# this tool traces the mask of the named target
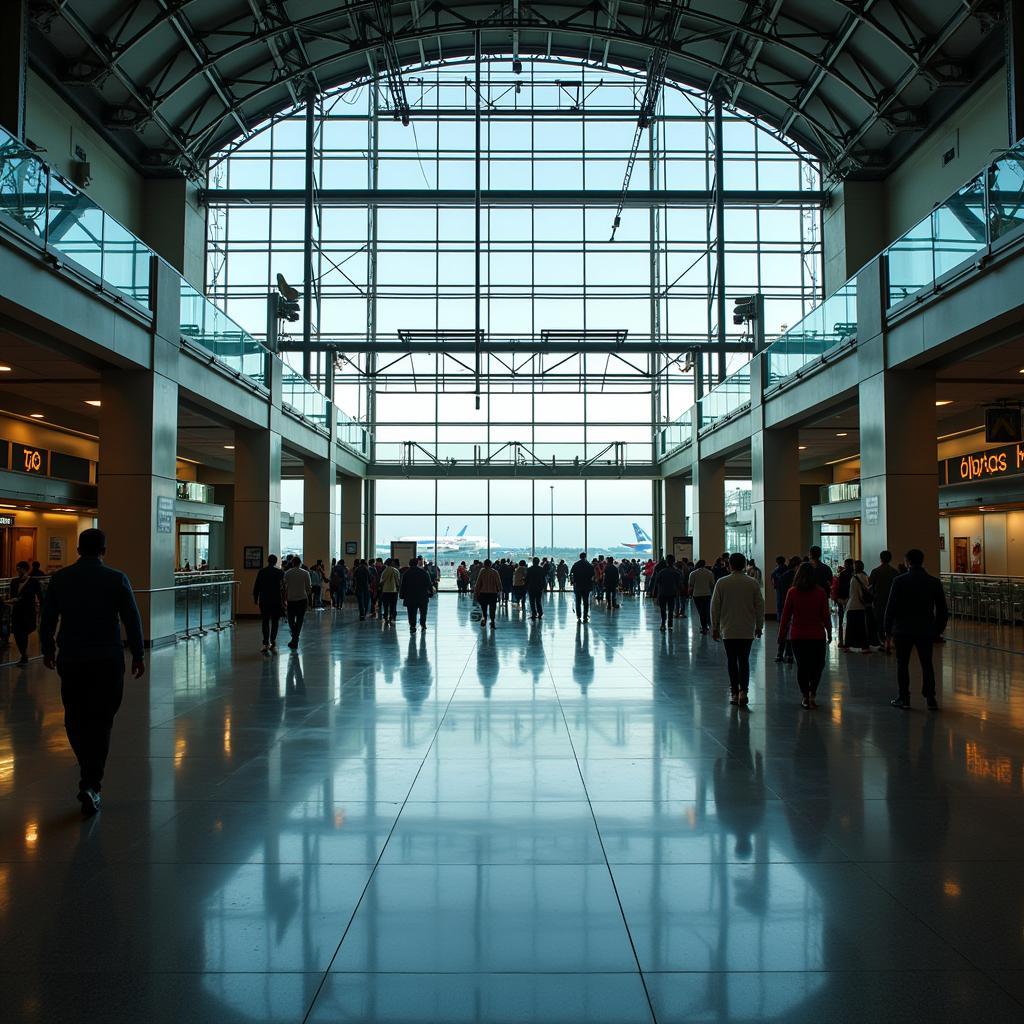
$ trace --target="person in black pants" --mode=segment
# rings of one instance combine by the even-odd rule
[[[543,617],[543,599],[547,586],[548,575],[545,567],[541,566],[539,558],[533,557],[531,566],[526,571],[526,585],[530,606],[530,619],[538,619]]]
[[[680,588],[683,584],[683,578],[676,565],[674,555],[667,555],[664,565],[657,570],[652,586],[657,598],[661,619],[660,630],[671,629]]]
[[[573,588],[575,613],[578,620],[589,621],[589,598],[595,575],[595,570],[592,563],[587,560],[586,552],[581,552],[579,559],[570,569],[571,583]]]
[[[283,584],[284,572],[277,565],[277,555],[269,555],[267,561],[267,565],[261,568],[255,578],[253,590],[253,600],[260,607],[262,634],[262,651],[265,655],[271,650],[276,650],[276,641],[281,617],[283,613]]]
[[[617,594],[620,577],[620,572],[612,557],[609,557],[606,561],[603,582],[607,603],[608,609],[618,608]]]
[[[904,557],[909,571],[893,579],[884,615],[884,630],[886,635],[892,637],[896,648],[898,695],[890,701],[892,706],[903,709],[910,709],[910,676],[909,667],[911,654],[916,648],[922,671],[922,693],[930,710],[939,710],[936,695],[936,683],[932,657],[934,640],[944,631],[948,616],[948,610],[941,582],[923,569],[924,555],[920,549],[911,549]]]
[[[100,808],[100,792],[114,719],[122,701],[125,669],[121,626],[125,631],[132,661],[131,674],[138,680],[145,672],[142,620],[127,576],[102,564],[107,545],[102,530],[88,529],[79,536],[78,561],[53,575],[45,595],[40,626],[40,638],[44,665],[59,672],[67,736],[81,768],[78,797],[84,817],[94,815]]]
[[[426,630],[429,600],[433,590],[432,582],[426,570],[419,566],[418,559],[412,558],[402,578],[399,595],[406,607],[410,626],[410,632],[415,632],[418,615],[421,629]]]
[[[42,599],[41,588],[37,577],[30,574],[30,564],[26,561],[19,561],[16,567],[18,576],[11,582],[11,628],[19,653],[18,665],[23,667],[29,664],[28,651],[29,635],[36,630],[38,602]]]

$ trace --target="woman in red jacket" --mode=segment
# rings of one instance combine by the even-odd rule
[[[803,698],[802,703],[803,708],[817,708],[816,694],[825,663],[827,646],[831,641],[831,619],[825,590],[817,584],[812,566],[804,562],[797,572],[792,586],[787,593],[779,626],[779,646],[789,639],[797,664],[797,677]]]

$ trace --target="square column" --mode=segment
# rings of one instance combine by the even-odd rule
[[[685,535],[685,479],[681,476],[675,476],[664,479],[664,533],[661,549],[664,554],[673,553],[673,537]]]
[[[304,462],[303,517],[303,553],[306,564],[311,565],[321,558],[328,567],[332,557],[340,557],[340,519],[338,505],[336,479],[336,465],[329,459],[317,460],[309,459]]]
[[[931,370],[916,369],[903,371],[883,370],[863,380],[859,386],[861,458],[861,518],[862,556],[866,564],[874,566],[879,550],[890,549],[897,563],[908,548],[920,548],[925,554],[925,567],[929,572],[938,573],[938,483],[936,465],[935,379]]]
[[[766,607],[774,610],[774,600],[769,601],[770,575],[778,555],[789,557],[804,552],[798,439],[798,429],[794,427],[778,429],[761,429],[751,436],[751,465],[753,525],[753,545],[748,557],[753,556],[762,572],[766,589]]]
[[[175,516],[178,385],[168,378],[148,370],[108,369],[103,370],[101,385],[100,438],[101,455],[98,473],[98,525],[107,534],[109,564],[125,572],[136,590],[147,645],[156,645],[173,640],[175,633],[174,598],[173,588],[175,559]]]
[[[251,599],[253,582],[258,568],[245,568],[245,548],[261,548],[263,563],[270,553],[280,555],[281,511],[281,436],[277,432],[265,429],[235,428],[235,468],[230,555],[235,577],[239,582],[236,595],[236,610],[243,615],[257,614]]]
[[[694,560],[703,558],[710,564],[725,548],[725,516],[724,503],[725,481],[725,461],[721,459],[702,459],[693,464],[693,508],[691,514],[691,522],[693,534]]]
[[[341,550],[338,556],[345,558],[350,565],[352,557],[368,557],[372,554],[364,551],[362,530],[363,490],[361,478],[345,474],[340,477],[341,489]],[[353,541],[356,546],[356,555],[352,554],[345,548]]]

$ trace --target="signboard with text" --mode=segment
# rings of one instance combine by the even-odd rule
[[[940,469],[945,468],[944,476],[940,471],[940,482],[955,484],[997,479],[1024,474],[1024,442],[1019,442],[947,459],[940,463]]]

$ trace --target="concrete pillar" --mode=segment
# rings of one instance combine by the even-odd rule
[[[898,562],[907,548],[918,547],[925,553],[925,566],[933,573],[938,571],[938,484],[936,466],[935,374],[922,368],[902,371],[882,370],[861,381],[859,391],[861,456],[861,541],[865,563],[873,565],[880,550],[889,548]]]
[[[801,500],[798,429],[793,427],[758,430],[751,436],[751,473],[753,524],[752,554],[763,573],[767,609],[774,609],[768,573],[774,568],[777,554],[789,557],[804,551],[801,524]]]
[[[18,140],[25,140],[26,91],[27,84],[27,38],[29,17],[27,0],[6,0],[4,7],[4,29],[0,36],[0,125]]]
[[[695,560],[703,558],[710,564],[725,548],[725,516],[724,503],[725,481],[725,462],[721,459],[703,459],[695,462],[693,469],[693,506],[691,517]]]
[[[137,592],[147,644],[159,645],[175,638],[174,593],[159,588],[172,588],[175,559],[175,513],[178,386],[173,380],[150,370],[104,369],[101,384],[100,439],[101,454],[98,477],[98,523],[107,536],[109,563],[127,574]]]
[[[340,519],[337,505],[336,464],[330,459],[309,459],[304,462],[303,517],[303,556],[306,564],[311,565],[321,558],[329,567],[331,557],[340,557],[342,549],[340,545]]]
[[[338,555],[350,563],[351,557],[369,557],[369,553],[364,552],[362,510],[363,506],[362,481],[358,476],[341,475],[341,550]],[[355,543],[355,555],[350,548],[350,543]]]
[[[183,177],[145,179],[145,207],[141,238],[200,292],[205,291],[206,218],[204,209],[199,205],[198,186]]]
[[[237,609],[239,614],[257,614],[251,597],[254,578],[259,566],[246,568],[246,549],[259,549],[260,561],[264,565],[268,554],[280,554],[281,496],[281,436],[277,432],[265,429],[235,428],[235,477],[231,525],[232,563],[239,585],[237,591]]]
[[[673,538],[685,535],[685,479],[681,476],[675,476],[664,479],[664,523],[663,540],[661,548],[665,554],[673,552]]]

